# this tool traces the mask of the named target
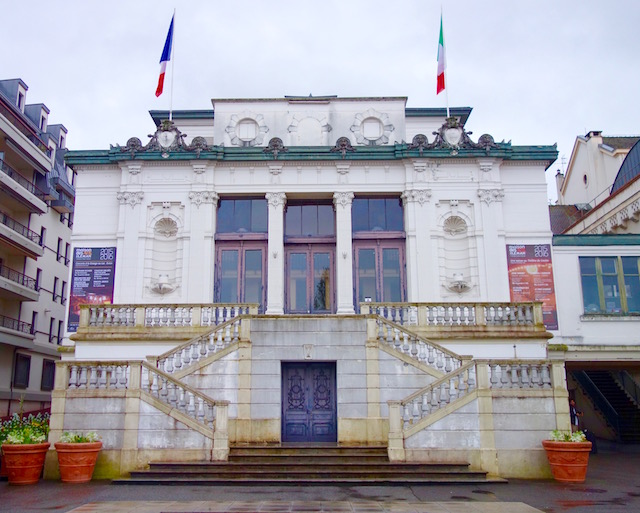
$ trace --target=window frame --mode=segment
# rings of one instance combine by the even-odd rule
[[[48,359],[44,358],[42,363],[41,384],[40,391],[51,391],[54,389],[55,381],[55,360]]]
[[[603,256],[578,256],[578,268],[580,275],[580,282],[582,295],[583,309],[583,315],[588,316],[595,316],[599,315],[612,316],[629,316],[640,315],[640,309],[637,311],[629,311],[629,298],[627,290],[627,286],[626,277],[635,277],[638,281],[637,285],[640,286],[640,256],[630,255],[617,255],[613,256],[609,255]],[[614,307],[610,309],[607,305],[606,288],[612,282],[605,278],[614,276],[614,274],[603,269],[603,260],[611,260],[612,258],[615,263],[615,284],[617,286],[619,305],[619,311]],[[599,311],[594,311],[587,308],[594,303],[587,304],[587,297],[584,283],[586,277],[595,277],[596,291],[599,303]],[[626,258],[636,259],[636,273],[625,275],[623,260]],[[588,260],[593,262],[594,273],[589,273],[583,272],[582,262],[587,262]],[[591,292],[591,296],[594,291],[586,291]]]
[[[13,388],[27,389],[29,386],[30,377],[31,355],[26,354],[17,352],[15,356],[14,366],[13,383]],[[18,368],[21,364],[26,366],[26,371],[22,370],[21,374],[26,373],[26,381],[18,381],[19,375]]]

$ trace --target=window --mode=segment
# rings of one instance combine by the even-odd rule
[[[285,218],[285,237],[331,237],[335,236],[335,220],[333,204],[289,204],[286,209]]]
[[[36,272],[36,291],[39,291],[40,289],[40,285],[42,273],[42,269],[38,268]]]
[[[63,242],[62,238],[58,238],[56,254],[57,261],[60,261],[62,256],[62,246]]]
[[[266,300],[265,294],[266,256],[267,252],[266,241],[244,242],[245,241],[233,242],[222,242],[217,249],[216,280],[216,301],[223,303],[259,303],[259,312],[263,313]]]
[[[65,139],[64,135],[60,134],[59,148],[64,149],[65,147]]]
[[[62,341],[64,329],[64,323],[63,319],[58,321],[57,340],[57,344],[60,345]]]
[[[62,281],[61,296],[61,304],[63,304],[63,306],[66,302],[66,291],[67,283],[66,281]]]
[[[18,92],[18,108],[22,111],[24,111],[25,96],[22,92]]]
[[[56,301],[57,297],[57,292],[58,284],[59,280],[58,277],[54,277],[53,287],[52,292],[52,298],[54,302]]]
[[[68,217],[67,222],[68,227],[71,228],[73,227],[73,221],[74,215],[73,213],[69,213]],[[75,177],[75,172],[74,175]]]
[[[354,198],[352,208],[352,228],[353,232],[375,231],[404,231],[402,202],[400,198]]]
[[[45,359],[43,361],[41,381],[41,391],[49,391],[53,390],[54,386],[55,372],[55,360]]]
[[[30,355],[23,354],[18,352],[15,357],[14,374],[13,386],[17,388],[27,388],[29,385],[29,380],[31,357]]]
[[[65,246],[64,262],[67,267],[69,264],[69,263],[70,244],[66,243]]]
[[[219,203],[217,222],[217,233],[267,233],[268,216],[267,203],[266,199],[246,199],[221,199]]]
[[[584,309],[584,314],[640,314],[640,257],[579,257]]]
[[[32,313],[31,332],[29,332],[33,335],[35,335],[37,331],[37,326],[38,312],[34,311]]]
[[[45,227],[41,227],[40,236],[40,244],[43,248],[45,246],[46,240],[46,229]]]
[[[47,124],[47,120],[46,116],[42,115],[40,119],[40,130],[44,132],[45,130],[46,132]]]
[[[54,336],[55,322],[55,318],[52,317],[50,320],[49,332],[48,336],[50,344],[53,340]]]

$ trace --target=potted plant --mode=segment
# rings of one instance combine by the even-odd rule
[[[592,443],[587,441],[583,431],[570,432],[566,432],[555,430],[551,432],[550,440],[543,440],[542,444],[545,449],[554,479],[562,482],[581,483],[585,481],[589,456],[592,447]]]
[[[42,473],[45,457],[50,444],[47,440],[49,429],[49,414],[30,415],[25,417],[16,412],[11,419],[3,423],[0,427],[0,442],[2,450],[2,457],[7,473],[9,483],[19,485],[33,484],[38,482]]]
[[[83,433],[63,432],[59,442],[54,443],[57,453],[61,479],[63,482],[78,483],[83,483],[91,480],[99,452],[102,447],[102,442],[96,432],[91,431],[84,434]]]

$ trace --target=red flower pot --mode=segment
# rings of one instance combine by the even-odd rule
[[[47,451],[51,443],[46,442],[37,444],[2,444],[3,458],[6,464],[8,481],[10,484],[21,485],[34,484],[38,482],[41,476]]]
[[[589,456],[592,446],[592,442],[557,442],[546,440],[541,442],[545,449],[554,479],[562,482],[581,483],[585,481]]]
[[[57,452],[61,481],[72,483],[80,483],[89,482],[92,478],[93,473],[98,455],[102,447],[102,441],[97,442],[77,443],[68,443],[58,442],[54,444]]]

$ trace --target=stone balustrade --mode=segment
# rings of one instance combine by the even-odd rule
[[[390,321],[403,326],[436,327],[474,327],[478,326],[537,327],[544,329],[542,314],[542,303],[538,302],[520,303],[512,303],[490,302],[488,303],[360,303],[360,309],[363,314],[376,314]]]
[[[250,319],[246,316],[237,316],[217,326],[211,331],[203,335],[194,338],[152,359],[160,370],[168,374],[177,373],[213,354],[218,353],[243,338],[248,340],[250,329]]]
[[[91,328],[129,328],[138,326],[151,327],[197,327],[216,326],[240,315],[258,314],[258,304],[192,304],[176,305],[146,304],[130,305],[126,304],[104,305],[90,305],[80,305],[79,330]]]
[[[417,335],[405,329],[400,325],[394,323],[381,316],[378,316],[368,321],[376,323],[376,338],[380,344],[383,344],[422,363],[431,367],[442,373],[448,373],[460,368],[466,359],[425,338]]]

